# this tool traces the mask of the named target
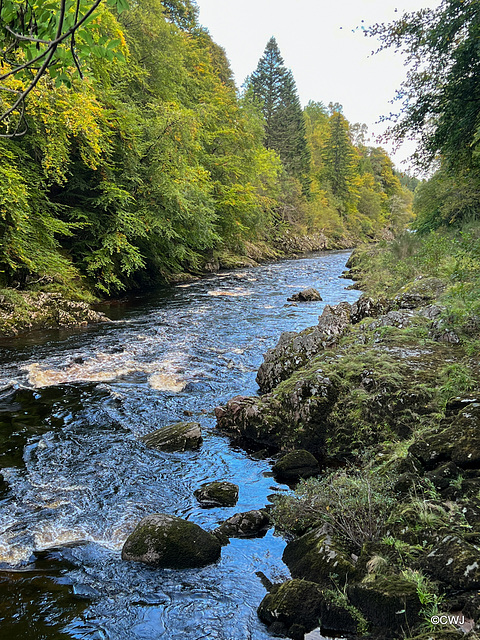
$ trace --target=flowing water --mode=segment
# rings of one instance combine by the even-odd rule
[[[120,561],[122,543],[142,516],[163,511],[189,519],[209,530],[234,513],[263,507],[272,493],[287,490],[270,476],[270,460],[258,460],[232,445],[227,437],[216,431],[213,409],[235,395],[257,393],[255,375],[265,350],[275,344],[282,330],[300,330],[315,323],[324,305],[357,300],[359,292],[344,290],[349,281],[338,278],[349,255],[345,252],[332,252],[214,276],[112,304],[104,309],[114,321],[84,330],[45,333],[0,343],[0,468],[5,481],[0,487],[0,637],[7,640],[73,639],[150,640],[266,640],[270,638],[255,612],[266,591],[255,573],[261,571],[274,582],[290,576],[281,558],[285,542],[270,530],[263,539],[231,540],[217,564],[196,570],[159,570]],[[196,452],[164,453],[146,448],[137,437],[187,417],[201,423],[205,441]],[[203,481],[226,480],[240,485],[239,503],[233,508],[201,509],[192,493]],[[290,294],[312,285],[320,291],[325,302],[291,304],[285,301]]]

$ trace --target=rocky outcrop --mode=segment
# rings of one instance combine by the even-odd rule
[[[213,563],[220,558],[221,546],[217,538],[193,523],[171,515],[161,513],[147,516],[139,523],[123,545],[122,554],[122,560],[141,562],[155,567],[180,569],[200,567]]]
[[[43,329],[73,327],[80,327],[101,322],[108,322],[109,320],[105,314],[95,311],[85,302],[69,300],[59,293],[33,292],[16,292],[0,295],[0,336],[15,336],[25,332],[37,329]]]
[[[343,334],[350,321],[351,304],[347,303],[341,303],[333,307],[327,304],[319,319],[318,325],[298,333],[290,332],[285,332],[281,335],[278,343],[275,348],[271,349],[265,354],[263,362],[258,371],[256,380],[262,392],[269,392],[282,381],[286,379],[295,371],[302,367],[314,356],[327,347],[335,343],[336,338]]]
[[[222,481],[215,481],[208,483],[202,484],[200,488],[194,491],[194,494],[199,503],[204,507],[229,506],[234,506],[238,500],[239,487],[233,483]]]
[[[198,449],[202,442],[202,437],[200,424],[196,422],[179,422],[164,427],[155,431],[140,437],[140,440],[150,447],[167,452],[194,450]]]
[[[415,584],[398,576],[380,577],[373,582],[365,584],[354,584],[347,587],[347,593],[350,603],[359,610],[376,629],[381,629],[388,633],[388,637],[396,637],[403,636],[406,631],[412,628],[421,621],[420,614],[422,607]]]
[[[321,471],[317,459],[309,452],[305,450],[298,450],[287,453],[275,463],[272,470],[278,480],[283,480],[287,482],[295,482],[302,478],[306,478],[317,475]]]
[[[428,469],[433,469],[439,466],[442,462],[451,461],[461,468],[466,469],[480,469],[480,402],[471,402],[452,420],[448,418],[441,422],[438,429],[417,440],[409,449],[410,453],[418,459]],[[449,426],[444,426],[449,422]]]

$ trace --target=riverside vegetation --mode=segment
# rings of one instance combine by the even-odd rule
[[[89,322],[88,305],[96,300],[167,281],[190,278],[223,267],[240,266],[308,250],[349,247],[380,235],[384,229],[400,229],[411,216],[412,187],[417,182],[397,172],[383,148],[368,146],[365,125],[349,124],[339,104],[310,103],[302,110],[291,72],[286,67],[273,37],[241,94],[235,87],[226,54],[198,22],[196,4],[190,0],[149,0],[101,3],[75,33],[74,42],[67,37],[51,51],[53,57],[47,60],[48,45],[62,26],[57,7],[43,0],[35,5],[4,0],[0,8],[0,329],[3,335],[36,327]],[[65,0],[65,35],[75,16],[85,17],[94,3]],[[64,308],[68,302],[86,303],[74,319]],[[40,78],[35,77],[37,55],[48,62]],[[30,92],[16,109],[15,104],[29,88]],[[41,311],[46,306],[60,309],[51,313]]]

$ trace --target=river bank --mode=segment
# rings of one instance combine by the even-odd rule
[[[475,302],[459,311],[458,272],[463,264],[463,290],[475,287],[472,247],[455,239],[431,238],[425,243],[407,235],[396,243],[354,252],[348,275],[371,294],[352,304],[343,303],[325,308],[317,326],[299,332],[282,334],[277,346],[267,352],[257,375],[261,396],[237,396],[216,410],[218,427],[243,446],[268,450],[286,461],[291,451],[312,453],[323,473],[296,464],[298,485],[292,495],[276,497],[272,518],[288,540],[283,557],[293,579],[273,585],[259,608],[259,616],[272,632],[298,639],[320,622],[323,632],[340,633],[349,638],[410,638],[444,640],[464,636],[478,638],[480,599],[480,442],[478,330]]]
[[[0,338],[7,338],[26,334],[32,331],[81,327],[102,322],[108,322],[109,319],[98,306],[101,301],[82,286],[74,287],[66,287],[50,282],[44,282],[23,290],[9,288],[0,290]],[[287,231],[273,243],[245,243],[243,253],[219,252],[205,258],[205,262],[200,269],[194,272],[181,272],[170,275],[165,282],[172,285],[184,282],[191,282],[223,270],[249,268],[265,262],[298,257],[314,252],[350,248],[353,240],[346,237],[336,242],[319,233],[310,235],[300,235]]]

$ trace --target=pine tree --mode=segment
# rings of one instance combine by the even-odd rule
[[[286,68],[275,38],[272,37],[267,44],[263,55],[249,80],[249,84],[256,99],[260,102],[265,121],[265,146],[269,149],[274,149],[278,153],[287,172],[300,181],[304,194],[309,194],[309,181],[310,155],[306,139],[306,125],[293,74]]]
[[[324,151],[324,156],[325,176],[330,184],[333,195],[344,201],[349,199],[351,188],[351,182],[355,172],[354,166],[355,156],[355,149],[352,144],[350,139],[348,122],[342,114],[340,110],[334,106],[329,121],[329,132]]]

